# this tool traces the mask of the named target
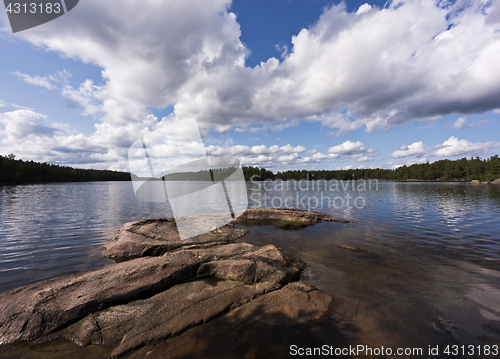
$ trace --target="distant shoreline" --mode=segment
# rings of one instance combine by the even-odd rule
[[[337,181],[341,182],[360,181],[375,181],[399,183],[455,183],[478,184],[500,184],[500,178],[492,181],[486,181],[476,182],[465,180],[421,180],[417,179],[399,180],[393,180],[370,178],[365,179],[362,178],[358,179],[351,179],[347,180],[339,179],[333,179],[325,180],[321,179],[299,180],[293,180],[269,179],[261,181],[245,181],[245,183],[250,182],[266,182],[264,181],[273,182],[298,182],[302,181],[311,182],[318,182],[323,181],[330,182]],[[77,183],[92,183],[115,182],[133,182],[132,178],[127,180],[99,180],[77,181],[62,181],[40,182],[0,182],[0,186],[36,185],[45,184],[47,185],[52,184]],[[203,181],[192,180],[192,182],[201,182]],[[182,181],[171,181],[174,182],[184,182]],[[148,179],[151,180],[160,180],[156,179]]]
[[[415,164],[408,166],[404,165],[393,169],[369,168],[334,170],[291,170],[275,173],[268,169],[248,166],[241,167],[245,181],[252,181],[256,182],[269,180],[296,181],[331,181],[370,180],[404,182],[465,182],[478,181],[483,184],[500,180],[500,157],[496,155],[484,160],[478,157],[469,159],[465,158],[454,160],[441,160],[430,163]],[[153,180],[152,178],[144,178],[132,173],[107,170],[79,169],[52,164],[42,163],[31,161],[16,160],[14,154],[6,156],[0,156],[0,184],[5,185],[27,184],[32,183],[126,181],[136,180],[140,181]],[[222,168],[215,168],[194,172],[176,172],[155,179],[190,181],[205,180],[213,177],[214,172],[221,175],[236,171],[236,167],[226,167]],[[221,178],[226,178],[229,176],[217,176]]]

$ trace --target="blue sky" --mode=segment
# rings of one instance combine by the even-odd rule
[[[500,152],[500,1],[442,2],[407,0],[398,3],[351,1],[341,3],[323,0],[253,0],[125,1],[82,0],[70,13],[38,27],[13,34],[5,12],[0,10],[0,154],[14,153],[18,158],[80,167],[128,170],[128,148],[138,139],[174,122],[181,131],[183,119],[196,118],[208,155],[236,155],[244,165],[254,165],[280,171],[293,169],[393,168],[404,164],[476,156],[485,158]],[[194,139],[173,136],[153,144],[165,167],[176,166],[198,153]]]

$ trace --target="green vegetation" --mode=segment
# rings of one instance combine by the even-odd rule
[[[280,220],[274,223],[275,227],[286,230],[297,230],[302,229],[312,224],[310,223],[301,221],[285,220]]]
[[[151,219],[143,220],[133,223],[133,225],[140,226],[155,223],[161,223],[170,222],[174,223],[176,222],[168,218],[160,218],[156,219]]]
[[[208,170],[204,170],[196,172],[178,172],[167,175],[163,177],[163,180],[170,181],[199,181],[197,180],[206,181],[212,180],[219,181],[223,179],[231,180],[231,176],[239,167],[229,166],[231,167],[217,168]],[[234,178],[234,180],[239,180],[238,178]]]
[[[496,155],[484,160],[478,157],[469,159],[465,158],[452,161],[450,160],[441,160],[431,163],[416,164],[409,166],[405,165],[396,169],[361,169],[328,171],[324,170],[318,171],[294,170],[295,171],[278,172],[274,174],[270,171],[262,168],[252,167],[242,167],[247,181],[252,179],[252,175],[254,181],[262,181],[267,179],[278,180],[333,180],[372,179],[402,181],[414,180],[419,181],[469,181],[473,180],[488,181],[500,178],[500,157]]]
[[[275,176],[272,171],[262,168],[246,166],[242,167],[244,175],[246,181],[250,181],[253,176],[253,180],[258,181],[263,181],[267,179],[271,179],[272,180],[280,178]],[[293,172],[298,172],[296,171],[290,171]]]
[[[0,156],[0,184],[15,184],[34,183],[57,182],[76,182],[99,181],[131,181],[130,173],[105,170],[77,169],[51,164],[28,161],[16,160],[14,154],[6,156]]]

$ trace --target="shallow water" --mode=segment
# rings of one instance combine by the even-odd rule
[[[477,345],[500,345],[500,186],[476,186],[460,183],[400,183],[380,182],[377,190],[355,191],[329,192],[330,197],[363,197],[365,206],[361,208],[328,208],[328,201],[311,209],[354,221],[348,224],[324,223],[298,231],[285,231],[270,227],[251,227],[252,231],[244,240],[259,244],[275,244],[294,253],[309,265],[302,278],[333,295],[348,298],[357,304],[358,312],[351,322],[357,330],[349,332],[354,343],[380,347],[424,348],[424,355],[430,346],[440,345],[441,351],[448,345],[476,345],[476,354],[467,357],[479,357]],[[317,205],[314,198],[321,199],[321,190],[312,190],[312,185],[309,191],[298,192],[278,190],[254,190],[254,205],[268,195],[268,203],[279,197],[284,201],[296,195],[294,203]],[[340,248],[341,243],[356,247],[375,255],[366,255]]]
[[[402,183],[382,182],[369,184],[358,181],[337,183],[338,192],[330,183],[305,182],[289,185],[288,189],[275,183],[266,183],[267,189],[248,183],[249,207],[258,207],[286,205],[325,213],[354,221],[348,224],[323,223],[297,231],[283,231],[270,226],[250,227],[251,231],[243,240],[261,244],[273,243],[294,253],[309,265],[302,277],[330,294],[347,298],[358,306],[357,312],[343,332],[356,344],[365,344],[375,347],[420,347],[427,350],[428,346],[500,344],[500,186],[457,183]],[[137,202],[130,182],[107,182],[102,183],[74,183],[0,187],[0,292],[52,277],[113,264],[100,256],[102,244],[109,240],[125,222],[142,219],[173,216],[167,204]],[[340,248],[339,244],[347,244],[374,254],[368,256]]]
[[[443,251],[410,245],[398,247],[393,239],[382,241],[379,234],[375,235],[359,224],[322,223],[299,231],[285,231],[269,227],[248,227],[253,231],[242,240],[261,245],[272,243],[297,255],[309,265],[301,278],[334,296],[348,299],[357,305],[357,315],[351,320],[352,327],[345,334],[351,337],[351,342],[376,347],[406,348],[453,345],[500,344],[500,272],[489,268],[491,264],[484,266],[450,257]],[[339,248],[342,243],[368,251],[369,255]]]

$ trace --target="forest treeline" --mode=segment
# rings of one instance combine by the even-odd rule
[[[77,169],[69,167],[31,161],[16,160],[14,154],[6,156],[0,156],[0,184],[44,183],[45,182],[76,182],[99,181],[131,181],[130,173],[107,170]]]
[[[263,181],[268,179],[273,180],[336,180],[371,179],[402,181],[469,181],[473,180],[488,181],[500,178],[500,157],[496,155],[484,160],[478,157],[469,159],[465,158],[454,160],[441,160],[431,163],[414,164],[410,166],[404,166],[393,169],[379,169],[325,170],[293,170],[274,173],[268,169],[248,166],[242,167],[245,180]],[[217,181],[226,178],[237,170],[236,166],[227,168],[195,172],[176,173],[165,176],[165,180],[177,181],[210,180],[211,176]]]
[[[227,180],[240,180],[239,176],[235,173],[239,167],[229,166],[230,167],[216,168],[208,170],[204,170],[195,172],[180,172],[172,173],[162,177],[163,180],[170,181],[208,181],[212,180],[216,181]],[[254,167],[243,167],[244,174],[247,169]]]
[[[251,176],[257,175],[261,177],[254,177],[254,180],[264,180],[268,179],[277,180],[299,180],[303,179],[314,180],[333,180],[372,179],[402,181],[414,180],[421,181],[469,181],[473,180],[488,181],[500,178],[500,157],[496,155],[483,160],[479,157],[468,159],[466,157],[456,160],[441,160],[431,163],[414,164],[410,166],[405,165],[394,169],[363,169],[341,170],[318,170],[314,171],[300,170],[287,171],[274,173],[263,168],[251,167],[243,167],[246,180],[250,180]]]
[[[295,170],[274,173],[268,169],[248,166],[242,167],[245,180],[263,181],[268,179],[273,180],[335,180],[372,179],[402,181],[414,180],[421,181],[469,181],[473,180],[488,181],[500,178],[500,157],[496,155],[486,159],[476,158],[452,160],[441,160],[431,163],[414,164],[410,166],[404,166],[393,169],[379,169],[325,170]],[[0,156],[0,184],[59,182],[114,181],[131,181],[131,173],[106,170],[76,169],[69,167],[31,161],[16,160],[13,154],[6,156]],[[237,167],[227,167],[208,171],[177,173],[166,175],[163,180],[182,181],[214,179],[216,182],[227,178],[236,171]],[[238,180],[238,176],[233,176],[233,180]]]

